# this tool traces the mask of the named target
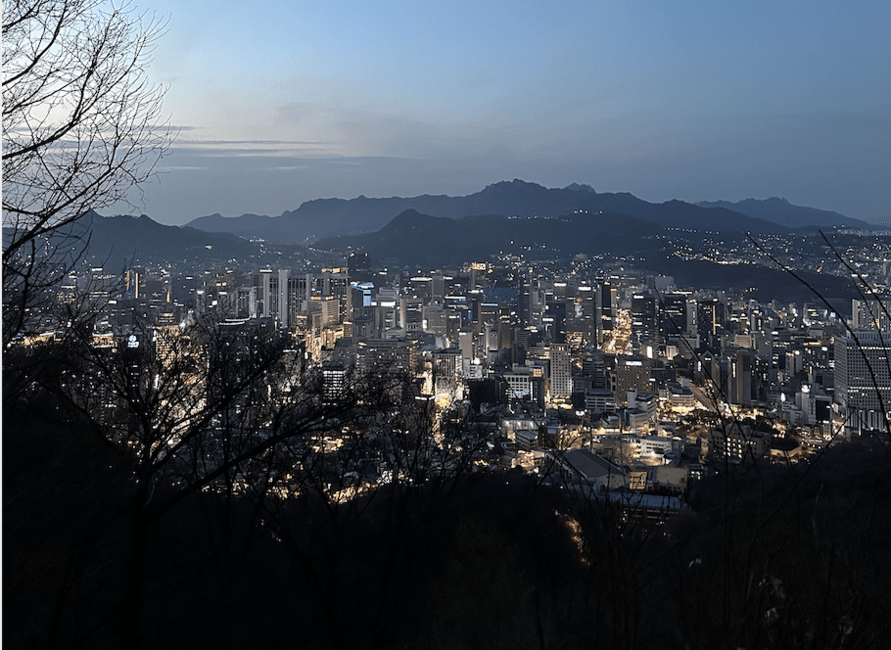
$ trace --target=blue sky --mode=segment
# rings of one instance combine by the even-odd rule
[[[650,201],[785,197],[793,203],[832,210],[870,221],[884,221],[891,216],[891,9],[888,2],[683,2],[462,2],[317,2],[137,1],[136,8],[166,18],[168,26],[149,69],[152,79],[167,86],[164,114],[181,130],[170,152],[159,165],[159,177],[146,186],[141,211],[166,224],[216,212],[233,216],[248,212],[277,215],[313,198],[472,193],[493,182],[518,178],[552,187],[584,182],[603,192],[627,191]]]

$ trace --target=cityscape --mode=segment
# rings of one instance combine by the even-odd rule
[[[678,116],[667,110],[659,134],[629,117],[642,100],[635,90],[612,118],[606,100],[580,101],[594,91],[582,71],[599,69],[609,89],[627,82],[581,54],[621,51],[613,63],[630,79],[692,61],[668,49],[664,63],[639,64],[613,33],[593,40],[562,13],[521,7],[489,45],[456,45],[440,33],[450,24],[478,37],[503,18],[500,7],[424,8],[417,17],[390,3],[374,16],[338,7],[308,13],[294,32],[313,42],[333,78],[256,77],[256,124],[241,103],[245,88],[206,90],[235,71],[206,34],[230,33],[235,18],[172,10],[171,23],[99,0],[15,0],[4,4],[3,291],[3,382],[4,644],[11,648],[594,648],[878,648],[886,644],[891,570],[891,222],[887,222],[887,117],[821,120],[832,162],[796,145],[808,129],[733,131],[738,115],[676,71],[669,77],[714,112],[691,112],[690,145],[673,148]],[[788,38],[807,45],[832,24],[840,34],[862,27],[864,60],[873,49],[870,26],[888,12],[867,2],[854,19],[820,15]],[[554,47],[532,43],[533,56],[512,48],[532,23],[553,36],[577,80],[540,72]],[[560,4],[644,44],[652,19]],[[717,43],[685,7],[682,18],[652,9],[688,36],[699,62]],[[728,16],[706,13],[732,39],[772,34],[729,7]],[[888,92],[859,73],[847,96],[866,115]],[[407,104],[398,117],[348,74],[351,64]],[[751,62],[721,48],[703,89],[723,88],[724,70],[747,69]],[[614,136],[615,177],[586,160]],[[756,59],[766,102],[781,103],[766,64]],[[577,95],[570,104],[530,92],[534,82]],[[799,70],[794,53],[769,36],[783,70]],[[708,153],[717,142],[740,155],[723,170]],[[792,26],[798,15],[758,7],[756,14]],[[420,37],[453,58],[454,71],[418,45]],[[852,176],[848,147],[861,147],[865,172]],[[309,51],[290,43],[269,49],[300,61]],[[245,16],[245,38],[262,42],[254,16]],[[342,52],[330,49],[331,24],[343,27]],[[651,165],[654,150],[676,159],[678,165]],[[834,90],[820,110],[839,117]],[[164,117],[161,101],[170,101],[181,124]],[[875,131],[867,146],[849,128]],[[173,77],[155,86],[153,65]],[[602,116],[580,119],[576,102]],[[221,59],[207,80],[208,52]],[[826,167],[822,184],[808,158]],[[173,54],[162,54],[168,28]],[[528,78],[527,98],[513,93]]]

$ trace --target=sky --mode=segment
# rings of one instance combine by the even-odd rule
[[[891,5],[884,1],[732,2],[463,1],[288,2],[208,0],[135,0],[134,7],[168,23],[148,68],[150,79],[165,86],[164,116],[179,133],[136,207],[161,223],[180,224],[202,215],[280,214],[312,199],[476,193],[490,183],[518,178],[550,187],[586,182],[599,192],[628,192],[652,202],[784,197],[794,204],[820,208],[879,223],[891,223]]]

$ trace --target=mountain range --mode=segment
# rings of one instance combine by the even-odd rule
[[[790,228],[823,228],[844,227],[868,230],[877,230],[885,228],[861,220],[850,218],[835,212],[793,205],[784,198],[773,197],[768,199],[760,200],[752,198],[733,203],[726,201],[716,201],[712,202],[702,201],[695,204],[701,207],[714,208],[718,207],[727,209],[744,214],[750,217],[762,219],[783,225]]]
[[[395,216],[410,210],[433,217],[457,219],[470,216],[493,215],[516,217],[551,217],[579,212],[620,214],[650,222],[657,226],[723,232],[781,233],[802,226],[830,227],[840,225],[874,229],[878,227],[830,212],[791,205],[782,199],[750,200],[735,204],[724,202],[693,204],[675,200],[662,203],[650,203],[627,193],[598,193],[589,185],[573,184],[563,188],[550,188],[516,179],[493,184],[474,194],[458,197],[423,195],[409,198],[397,197],[386,198],[320,199],[305,202],[296,209],[276,217],[248,214],[237,217],[227,217],[217,214],[196,218],[185,225],[209,232],[227,232],[248,238],[258,238],[273,242],[313,242],[332,236],[375,232],[387,225]]]
[[[528,260],[548,260],[580,254],[607,254],[658,273],[674,276],[686,285],[713,288],[758,287],[758,298],[798,300],[800,289],[781,272],[756,265],[723,265],[703,260],[684,261],[672,254],[666,240],[679,237],[693,244],[719,232],[724,243],[744,240],[746,232],[759,235],[795,232],[791,227],[808,224],[807,228],[837,226],[877,228],[835,213],[795,206],[782,199],[692,204],[676,200],[654,205],[626,193],[597,193],[589,186],[576,184],[557,190],[517,180],[492,184],[480,192],[464,197],[432,196],[380,199],[324,199],[305,203],[296,210],[277,217],[246,215],[235,219],[216,216],[199,218],[182,227],[161,225],[145,215],[105,217],[92,213],[79,224],[82,236],[89,230],[89,262],[111,269],[150,262],[201,266],[218,265],[246,267],[280,259],[282,255],[339,259],[353,250],[367,251],[376,262],[432,268],[460,264],[468,260],[485,260],[500,252],[521,255]],[[808,282],[822,288],[824,295],[850,298],[850,283],[841,278],[815,274]],[[310,249],[298,244],[312,240]],[[249,239],[266,239],[266,245]]]

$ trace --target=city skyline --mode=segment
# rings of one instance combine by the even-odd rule
[[[467,195],[493,182],[518,178],[553,187],[586,182],[599,192],[630,192],[650,202],[784,197],[794,204],[836,211],[847,216],[882,223],[891,215],[887,178],[891,172],[891,82],[886,65],[891,49],[885,35],[891,10],[878,2],[767,5],[762,3],[716,8],[676,2],[655,6],[590,7],[580,4],[498,6],[491,3],[437,5],[385,2],[364,9],[331,2],[322,7],[260,5],[247,14],[235,3],[152,3],[134,7],[167,21],[149,68],[151,79],[168,87],[163,113],[180,133],[137,207],[162,223],[181,224],[208,213],[277,215],[315,198],[436,194]]]
[[[321,8],[165,2],[157,12],[128,0],[8,0],[3,6],[3,471],[5,644],[31,648],[360,647],[875,648],[888,638],[891,413],[891,230],[865,221],[887,211],[889,136],[885,76],[887,8],[867,3],[707,8],[680,2],[613,6],[382,2],[370,9],[330,3]],[[751,195],[783,198],[720,204]],[[126,197],[143,204],[115,210]]]

